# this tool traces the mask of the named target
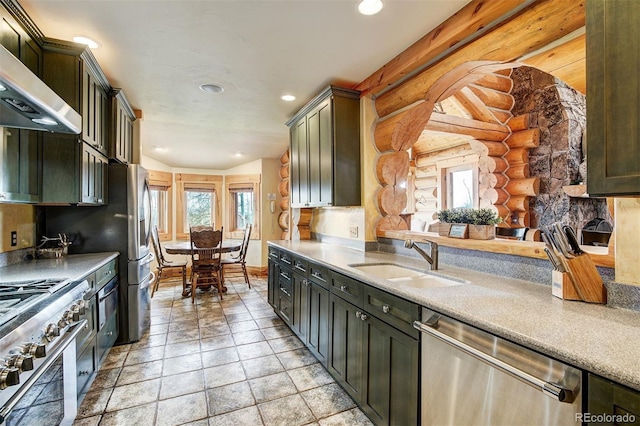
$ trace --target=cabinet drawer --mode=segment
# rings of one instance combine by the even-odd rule
[[[279,271],[278,281],[283,282],[281,281],[287,282],[290,287],[292,273],[290,269],[281,267],[280,266]]]
[[[292,302],[290,294],[285,293],[284,289],[280,287],[279,298],[279,313],[282,318],[287,324],[291,324],[292,306]]]
[[[331,293],[347,301],[360,308],[363,308],[363,298],[364,284],[358,281],[340,274],[332,271],[331,274]]]
[[[116,310],[106,322],[103,328],[97,333],[97,346],[98,366],[102,365],[106,356],[118,337],[118,315]]]
[[[280,251],[280,255],[279,259],[281,264],[286,265],[291,265],[292,261],[292,257],[291,253],[284,251]]]
[[[292,267],[294,271],[303,275],[307,274],[308,268],[308,261],[305,259],[296,256],[292,256]]]
[[[111,278],[116,275],[117,271],[117,257],[109,262],[98,269],[95,274],[96,276],[96,288],[101,289],[105,284],[109,282]]]
[[[278,261],[279,259],[280,254],[278,249],[275,248],[270,246],[268,249],[268,257],[273,260]]]
[[[309,276],[310,280],[324,288],[329,290],[329,284],[330,276],[329,269],[325,267],[309,262]]]
[[[95,352],[96,348],[95,341],[91,341],[81,353],[77,357],[76,363],[77,385],[77,395],[79,396],[88,391],[93,378],[97,372],[96,359]]]
[[[413,322],[420,319],[420,306],[414,303],[395,296],[373,287],[365,286],[364,291],[364,304],[363,309],[376,317],[409,335],[418,338],[420,333],[412,326]]]
[[[291,280],[281,279],[277,282],[279,283],[278,288],[280,292],[284,293],[287,297],[291,298],[292,294],[292,285]]]

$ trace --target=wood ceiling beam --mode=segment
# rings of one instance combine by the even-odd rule
[[[375,94],[403,78],[410,73],[461,41],[471,36],[505,15],[510,11],[526,2],[528,0],[473,0],[433,30],[398,55],[359,84],[355,89],[360,90],[362,95]]]
[[[400,85],[380,95],[376,100],[376,109],[379,116],[384,117],[424,98],[431,87],[440,77],[466,62],[479,60],[509,62],[534,51],[584,26],[585,22],[584,3],[573,0],[540,0],[521,12],[510,20],[444,58]]]
[[[475,120],[486,122],[495,123],[498,122],[492,113],[483,102],[472,90],[467,87],[464,87],[453,95]]]
[[[425,128],[427,130],[439,131],[454,134],[471,136],[476,139],[491,141],[502,141],[510,134],[508,129],[505,125],[484,122],[445,114],[433,113],[430,118]]]

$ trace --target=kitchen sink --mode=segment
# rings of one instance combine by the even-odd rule
[[[444,276],[434,272],[420,270],[410,267],[393,263],[368,263],[366,264],[350,264],[349,266],[362,272],[397,284],[414,288],[431,288],[455,286],[464,284],[466,281]]]

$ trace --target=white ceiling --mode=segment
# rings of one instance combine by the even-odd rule
[[[470,0],[384,0],[385,7],[377,16],[362,16],[357,11],[358,0],[199,0],[128,0],[19,0],[26,12],[47,37],[70,40],[77,35],[89,36],[102,44],[93,52],[113,87],[122,88],[133,107],[143,112],[140,130],[143,154],[172,167],[216,169],[221,170],[261,158],[278,158],[288,146],[288,129],[284,123],[302,106],[330,83],[343,82],[357,84],[465,5]],[[224,87],[223,94],[204,93],[197,87],[202,83],[214,83]],[[279,99],[282,94],[293,94],[298,98],[290,104]],[[166,148],[166,152],[155,152],[154,145]],[[241,159],[233,156],[237,150],[245,154]]]

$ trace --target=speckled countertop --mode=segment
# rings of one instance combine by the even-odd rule
[[[107,263],[112,259],[118,256],[118,252],[108,252],[104,253],[97,253],[70,255],[57,259],[37,259],[22,262],[0,268],[0,281],[18,281],[36,279],[58,279],[63,278],[75,281],[80,279]]]
[[[637,342],[640,342],[640,312],[560,299],[551,296],[551,287],[522,280],[512,279],[441,264],[437,273],[468,281],[465,285],[424,289],[414,288],[366,274],[348,265],[362,263],[393,262],[423,269],[427,265],[424,260],[378,252],[367,252],[311,241],[269,241],[270,245],[288,250],[354,278],[475,326],[571,364],[636,389],[640,391],[640,359]]]

